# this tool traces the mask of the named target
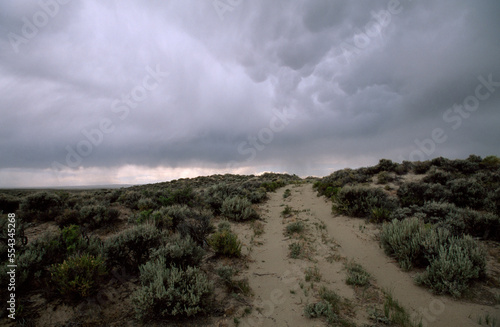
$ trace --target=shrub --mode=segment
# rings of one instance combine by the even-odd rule
[[[177,226],[183,222],[187,219],[189,219],[193,214],[193,209],[192,209],[185,205],[175,204],[173,205],[165,208],[162,212],[165,216],[169,217],[172,222],[171,227],[172,230],[177,230]]]
[[[65,209],[63,213],[55,218],[55,220],[59,227],[63,227],[71,225],[80,223],[81,219],[80,218],[80,213],[78,210],[72,209]]]
[[[196,195],[191,187],[187,187],[181,189],[172,191],[168,197],[169,198],[163,199],[162,200],[162,205],[167,206],[175,205],[175,204],[179,205],[183,205],[190,206],[194,205],[196,200]]]
[[[234,185],[229,184],[225,183],[218,183],[208,188],[204,193],[205,202],[210,206],[216,215],[220,215],[222,205],[225,199],[237,196],[241,196],[243,197],[247,194],[244,190]],[[253,194],[257,199],[260,195],[259,194]],[[265,190],[264,195],[265,197]]]
[[[211,223],[211,220],[213,217],[211,212],[206,210],[198,211],[200,210],[192,210],[190,218],[182,221],[178,226],[178,230],[184,237],[189,236],[200,246],[204,246],[207,242],[207,238],[209,234],[213,233],[215,229]]]
[[[292,213],[292,207],[291,207],[288,205],[287,204],[283,210],[282,210],[281,214],[283,217],[287,217],[291,215]]]
[[[302,255],[302,249],[303,249],[301,244],[297,242],[296,242],[289,244],[290,256],[291,258],[296,259],[300,258]]]
[[[118,201],[127,207],[134,210],[138,209],[138,202],[142,197],[141,193],[140,193],[136,191],[129,190],[124,192],[119,196]]]
[[[361,286],[365,286],[369,284],[370,276],[370,274],[360,265],[356,263],[352,262],[346,265],[347,271],[347,275],[346,284],[351,285]]]
[[[335,200],[332,209],[337,212],[343,214],[356,217],[368,217],[372,214],[372,209],[376,208],[385,209],[392,211],[396,208],[396,201],[379,188],[374,188],[355,186],[353,187],[347,186],[342,188]]]
[[[428,185],[424,183],[414,182],[405,183],[398,189],[397,194],[401,204],[401,206],[406,207],[411,205],[415,205],[422,206],[425,201],[424,194],[427,189]]]
[[[278,179],[278,180],[270,182],[265,182],[261,184],[261,188],[262,187],[268,192],[275,192],[275,190],[286,185],[286,182],[282,180]]]
[[[221,214],[229,219],[237,221],[241,221],[254,219],[258,219],[260,217],[257,213],[252,207],[250,201],[245,198],[235,197],[225,199],[222,205],[221,210]]]
[[[209,300],[213,291],[213,284],[203,272],[197,268],[189,267],[185,269],[174,267],[167,268],[165,261],[162,258],[157,260],[150,261],[140,267],[140,273],[141,287],[134,293],[132,297],[137,317],[142,320],[160,317],[179,316],[185,316],[189,317],[201,313],[205,312],[209,304]]]
[[[233,233],[229,230],[223,230],[215,233],[209,238],[208,242],[217,254],[228,256],[235,256],[237,257],[241,255],[241,248],[242,244],[238,239],[237,235]]]
[[[454,175],[448,172],[438,171],[440,170],[434,170],[422,179],[423,182],[428,183],[435,183],[443,185],[446,185],[449,181],[454,179]]]
[[[138,209],[142,211],[145,210],[151,210],[156,209],[156,205],[152,199],[151,198],[147,198],[141,197],[137,203],[137,205]]]
[[[299,221],[288,224],[286,227],[286,234],[291,235],[292,235],[295,233],[301,233],[304,229],[305,227],[303,222]]]
[[[164,244],[158,248],[151,251],[150,258],[153,260],[163,258],[168,266],[178,266],[182,267],[193,266],[197,266],[201,261],[205,253],[205,251],[194,242],[189,236],[185,237],[181,237],[178,233],[168,237]]]
[[[386,171],[382,171],[377,174],[377,184],[386,184],[393,181],[395,179]]]
[[[496,156],[491,155],[484,158],[481,163],[481,166],[489,170],[496,170],[496,169],[500,168],[500,158],[499,158]]]
[[[223,265],[216,268],[216,272],[219,277],[226,283],[230,283],[232,279],[236,272],[234,268],[230,266],[224,265]]]
[[[341,188],[347,185],[351,185],[368,182],[370,178],[369,173],[361,169],[353,170],[348,168],[346,169],[336,171],[328,176],[323,178],[319,181],[314,184],[315,189],[317,190],[320,195],[326,195],[326,191],[328,187],[332,187],[331,191],[336,189],[334,188]]]
[[[451,181],[447,184],[451,192],[450,202],[452,202],[459,207],[469,207],[473,209],[481,209],[484,205],[487,194],[483,186],[474,179],[466,179],[462,178]]]
[[[21,217],[27,222],[32,220],[45,221],[53,220],[61,213],[62,209],[61,205],[62,205],[60,198],[56,194],[47,192],[40,192],[31,194],[24,198],[20,203]]]
[[[371,210],[371,217],[372,221],[379,223],[389,220],[391,216],[391,210],[384,208],[383,208],[376,207]]]
[[[335,315],[335,314],[332,307],[328,302],[324,301],[319,301],[321,302],[307,304],[304,309],[304,314],[309,318],[327,317]]]
[[[0,193],[0,214],[3,210],[4,213],[12,213],[19,209],[20,201],[17,197],[12,196],[8,194]]]
[[[291,190],[287,188],[283,194],[283,198],[285,199],[291,196]]]
[[[51,281],[62,295],[73,297],[86,297],[95,294],[100,287],[99,283],[106,273],[104,261],[101,257],[97,257],[87,254],[83,254],[70,257],[62,263],[57,265],[52,266],[50,270],[51,274]]]
[[[85,225],[92,229],[98,228],[106,224],[114,222],[119,217],[119,212],[115,209],[108,209],[103,205],[89,205],[83,206],[80,210],[80,224]]]
[[[152,250],[160,245],[161,241],[166,235],[154,226],[148,225],[139,225],[124,231],[120,234],[114,235],[107,239],[104,244],[104,251],[107,262],[109,266],[121,266],[129,269],[132,271],[137,271],[139,265],[147,261]]]
[[[462,238],[452,238],[448,246],[441,246],[438,255],[430,264],[424,273],[417,275],[416,280],[418,284],[425,285],[429,287],[437,293],[449,293],[455,297],[459,297],[466,291],[473,280],[483,277],[485,273],[486,260],[485,259],[486,255],[484,251],[470,236]]]
[[[306,268],[305,273],[305,281],[307,282],[311,281],[316,282],[320,282],[321,280],[321,274],[317,266],[313,266],[315,267],[310,267]]]
[[[164,229],[173,229],[173,219],[168,214],[169,210],[165,207],[162,207],[152,212],[150,217],[151,219],[150,223],[151,222],[158,228],[163,230]]]
[[[416,175],[417,174],[424,174],[430,169],[431,165],[432,164],[428,161],[421,162],[419,161],[413,163],[413,169]]]
[[[426,236],[426,231],[423,223],[416,218],[411,218],[400,221],[394,220],[389,223],[384,223],[380,237],[383,248],[387,254],[395,257],[398,261],[401,267],[406,270],[410,270],[414,264],[421,265],[424,257],[422,243]]]

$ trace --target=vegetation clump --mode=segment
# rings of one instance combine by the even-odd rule
[[[53,265],[50,270],[51,276],[51,281],[59,292],[64,296],[80,298],[87,297],[96,293],[100,286],[99,284],[106,273],[105,263],[101,256],[95,257],[88,254],[70,256],[64,263]]]
[[[190,317],[205,312],[209,306],[211,296],[213,292],[213,284],[205,273],[198,268],[189,266],[185,268],[168,265],[163,257],[155,260],[149,261],[145,264],[140,266],[140,277],[141,287],[133,294],[132,298],[137,318],[144,321],[150,319],[181,316]]]
[[[260,217],[252,206],[250,201],[248,199],[239,197],[232,197],[224,200],[222,204],[221,211],[221,215],[229,219],[237,221],[241,221],[257,219]]]

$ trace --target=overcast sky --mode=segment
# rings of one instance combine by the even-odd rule
[[[0,187],[81,185],[123,183],[132,184],[164,181],[176,178],[227,172],[248,174],[269,171],[324,176],[337,169],[373,165],[382,157],[394,160],[425,160],[436,157],[465,158],[472,153],[482,156],[500,155],[500,1],[408,1],[258,0],[142,1],[47,0],[43,1],[0,1]]]

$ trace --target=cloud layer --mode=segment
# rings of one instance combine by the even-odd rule
[[[480,155],[499,155],[500,123],[500,38],[500,2],[493,0],[474,3],[463,1],[375,1],[360,3],[324,0],[280,1],[127,1],[92,1],[45,0],[0,3],[0,186],[28,186],[151,182],[192,175],[230,172],[253,173],[265,170],[286,171],[303,175],[326,175],[334,169],[375,164],[381,157],[396,160],[421,160],[439,156],[463,158],[472,153]]]

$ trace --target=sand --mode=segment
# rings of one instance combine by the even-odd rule
[[[331,213],[331,202],[322,197],[318,198],[310,183],[282,188],[270,195],[270,199],[260,207],[266,231],[257,239],[261,244],[253,247],[249,255],[251,259],[247,273],[250,285],[254,293],[254,309],[252,313],[242,318],[239,326],[324,326],[326,322],[305,317],[304,308],[307,303],[318,302],[317,291],[320,283],[353,303],[354,311],[349,318],[358,325],[375,323],[367,318],[370,304],[364,304],[365,298],[359,296],[353,287],[345,283],[346,274],[344,262],[354,261],[362,265],[373,277],[372,283],[376,289],[389,291],[396,300],[415,318],[421,320],[423,326],[477,326],[478,317],[499,316],[500,306],[495,307],[464,302],[445,296],[435,296],[427,289],[415,285],[412,278],[412,273],[402,271],[394,260],[384,254],[376,238],[378,228],[362,219],[336,216]],[[303,221],[307,227],[303,237],[287,236],[284,232],[287,224],[299,220]],[[288,245],[294,242],[304,242],[309,250],[302,259],[290,259]],[[309,267],[318,267],[322,280],[315,285],[304,281],[305,271]],[[280,214],[286,203],[296,211],[289,217],[285,218]],[[291,190],[291,196],[284,200],[283,195],[286,188]],[[372,305],[378,303],[375,297]],[[384,300],[379,298],[379,304]]]

